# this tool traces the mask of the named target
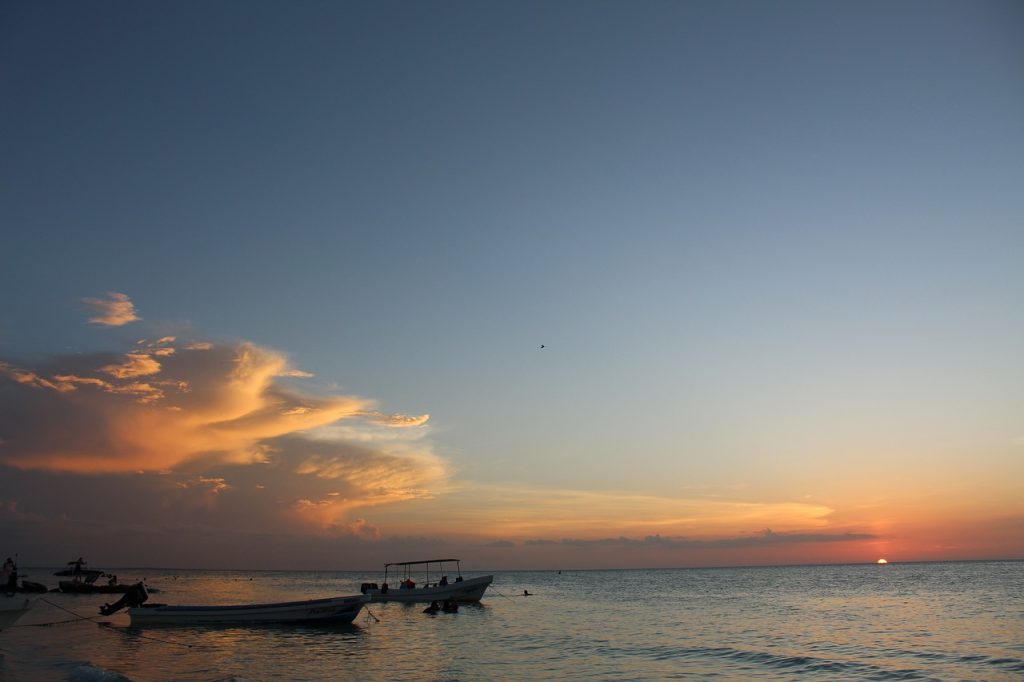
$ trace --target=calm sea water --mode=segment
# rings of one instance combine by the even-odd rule
[[[5,680],[507,680],[742,680],[1024,680],[1024,561],[722,569],[517,572],[494,572],[495,581],[480,606],[463,606],[457,614],[424,615],[422,605],[372,604],[351,626],[301,627],[131,628],[124,614],[109,618],[110,626],[83,621],[34,626],[75,617],[43,601],[14,628],[0,633],[0,679]],[[142,577],[162,591],[150,600],[169,603],[239,603],[296,599],[355,593],[362,580],[380,580],[377,574],[341,572],[254,572],[121,570],[121,580]],[[91,616],[108,597],[50,594],[42,597],[70,611]],[[56,584],[48,569],[30,570],[35,580]]]

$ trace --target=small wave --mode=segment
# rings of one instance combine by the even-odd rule
[[[71,672],[68,678],[69,682],[131,682],[130,678],[118,673],[89,665],[81,665],[74,668]]]
[[[1008,669],[1014,672],[1019,672],[1024,671],[1024,660],[1010,657],[991,657],[979,654],[971,654],[957,657],[957,661],[964,663],[971,663],[987,665]]]
[[[1013,671],[1024,671],[1024,660],[1012,658],[995,658],[993,659],[988,659],[986,662],[990,665],[1005,667]]]
[[[827,674],[845,677],[886,682],[896,680],[935,680],[932,676],[913,668],[894,670],[884,668],[871,664],[852,661],[846,662],[803,655],[789,656],[778,655],[760,651],[748,651],[727,647],[678,648],[664,647],[651,647],[644,650],[654,658],[661,660],[674,657],[694,658],[709,657],[723,659],[755,669],[766,668],[801,674]]]

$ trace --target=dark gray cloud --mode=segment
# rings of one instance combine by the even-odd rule
[[[729,549],[763,547],[796,544],[827,543],[870,540],[879,537],[873,534],[849,532],[837,533],[812,533],[808,532],[778,533],[767,528],[757,533],[727,538],[705,539],[651,535],[640,538],[631,538],[622,536],[610,538],[586,539],[564,538],[560,540],[534,539],[525,541],[523,545],[534,546],[559,546],[584,548],[597,547],[654,548],[683,549]]]
[[[516,547],[516,543],[512,541],[504,540],[498,540],[490,542],[484,544],[485,547],[496,548],[512,548]]]

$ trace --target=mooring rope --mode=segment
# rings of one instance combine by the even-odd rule
[[[512,598],[495,589],[492,586],[491,591],[510,600],[510,601],[514,601]]]
[[[192,648],[197,645],[183,643],[150,636],[137,632],[129,633],[123,628],[115,627],[111,621],[102,621],[98,620],[99,616],[84,616],[44,598],[40,598],[39,601],[43,602],[66,612],[77,618],[45,623],[24,624],[19,627],[45,627],[62,624],[84,621],[92,622],[101,627],[105,631],[116,632],[125,636],[133,637],[137,637],[149,640],[188,648]]]
[[[38,601],[48,604],[75,616],[75,618],[66,620],[43,623],[22,624],[20,627],[49,627],[55,625],[78,622],[83,620],[102,624],[96,620],[99,616],[84,616],[64,607],[45,598],[40,598]]]

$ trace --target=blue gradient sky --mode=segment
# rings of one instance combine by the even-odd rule
[[[894,516],[948,528],[947,515],[1010,523],[977,556],[1024,539],[1024,419],[1024,5],[983,2],[570,2],[546,3],[7,2],[0,9],[0,301],[0,359],[24,368],[67,354],[124,351],[138,339],[174,335],[275,348],[312,377],[307,391],[373,397],[384,413],[430,414],[429,450],[451,467],[446,487],[407,504],[372,505],[357,513],[389,535],[430,532],[409,524],[408,515],[478,531],[508,514],[500,502],[510,489],[599,495],[555,531],[515,526],[495,540],[602,535],[585,523],[607,495],[710,499],[757,505],[812,504],[835,532],[868,533],[929,558],[968,552],[953,538],[922,548],[883,525]],[[106,291],[130,295],[143,320],[118,329],[85,325],[80,300]],[[782,509],[778,516],[705,528],[724,537],[782,527],[805,531]],[[611,535],[647,536],[684,515],[666,512]],[[677,535],[702,535],[700,523]]]

